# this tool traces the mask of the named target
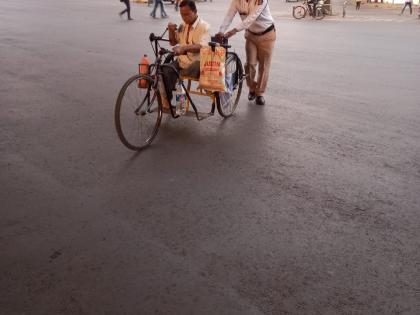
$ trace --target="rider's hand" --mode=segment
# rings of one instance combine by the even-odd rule
[[[186,52],[186,50],[184,48],[180,46],[177,46],[173,48],[174,54],[178,56],[180,55],[184,55]]]
[[[172,22],[168,23],[168,30],[171,31],[176,31],[177,29],[177,24],[171,23]]]

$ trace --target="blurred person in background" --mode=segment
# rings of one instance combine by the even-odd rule
[[[159,5],[160,5],[161,13],[161,18],[167,18],[168,16],[165,11],[163,1],[161,0],[153,0],[155,1],[154,8],[151,13],[150,15],[154,18],[156,18],[156,11]]]
[[[400,14],[401,15],[403,15],[404,12],[406,7],[408,6],[410,10],[410,16],[412,13],[412,0],[406,0],[405,3],[405,4]]]
[[[123,14],[127,13],[127,19],[130,20],[134,20],[131,17],[130,11],[131,12],[130,4],[129,0],[120,0],[120,2],[122,2],[126,5],[126,9],[120,12],[119,14],[120,18]]]

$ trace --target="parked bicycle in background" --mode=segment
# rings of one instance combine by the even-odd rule
[[[319,0],[317,3],[312,6],[307,0],[305,0],[301,5],[293,6],[293,10],[292,13],[294,18],[296,19],[300,19],[304,18],[308,15],[309,15],[318,20],[320,20],[324,18],[327,13],[324,7],[325,5],[323,0]]]

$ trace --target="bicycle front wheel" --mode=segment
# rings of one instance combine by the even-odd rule
[[[227,118],[233,114],[239,102],[242,90],[243,80],[243,69],[241,61],[237,55],[232,52],[228,52],[227,54],[225,70],[225,74],[226,92],[220,92],[216,93],[216,102],[218,111],[221,116]]]
[[[132,150],[140,150],[151,144],[157,133],[159,128],[162,116],[162,108],[158,96],[153,88],[153,80],[150,76],[142,75],[134,75],[124,84],[119,93],[116,103],[114,116],[117,133],[120,140],[126,147]]]
[[[304,18],[306,14],[306,10],[305,7],[301,6],[297,6],[293,7],[293,17],[296,19],[300,19]]]

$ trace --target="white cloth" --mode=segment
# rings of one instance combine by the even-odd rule
[[[240,13],[241,22],[235,27],[239,32],[245,29],[249,29],[252,32],[257,33],[262,32],[272,25],[275,22],[270,12],[268,4],[268,0],[231,0],[231,3],[229,9],[221,26],[218,32],[225,33],[227,29],[230,25],[236,13]]]
[[[202,20],[198,17],[196,21],[190,26],[189,33],[188,30],[189,25],[184,23],[179,28],[175,35],[176,39],[180,46],[195,44],[199,44],[203,46],[207,46],[210,41],[210,27],[208,23]],[[200,59],[200,52],[195,53],[189,52],[185,55],[178,56],[178,61],[181,68],[184,69],[188,68],[193,62]]]

